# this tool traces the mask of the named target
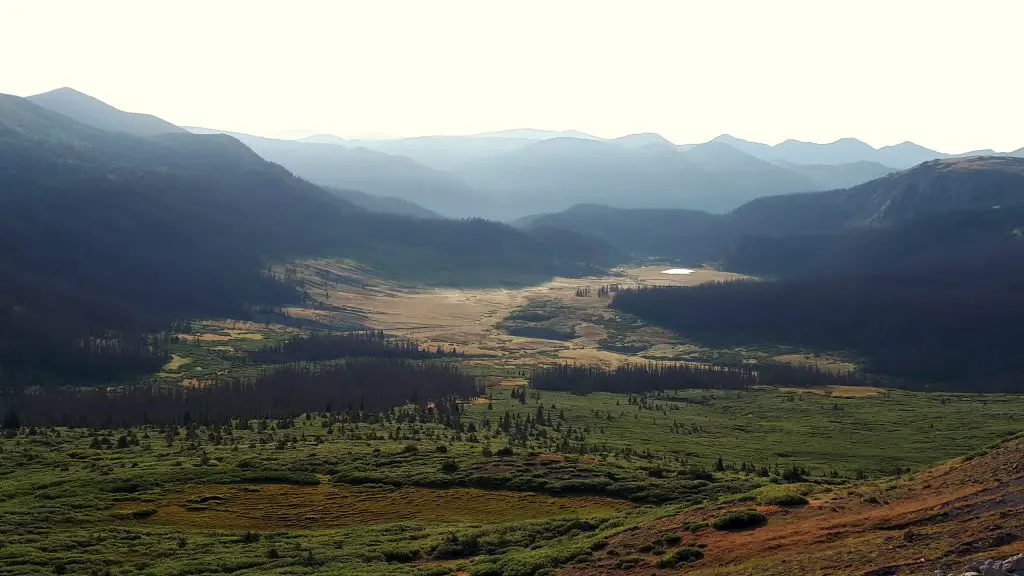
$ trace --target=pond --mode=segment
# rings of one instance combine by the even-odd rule
[[[675,268],[671,269],[661,271],[662,274],[677,275],[687,275],[695,273],[695,270],[691,269],[683,268]]]

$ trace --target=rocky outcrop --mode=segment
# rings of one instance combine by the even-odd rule
[[[942,571],[935,572],[935,576],[1019,576],[1024,575],[1024,554],[1019,554],[1004,560],[986,560],[982,562],[969,565],[963,572],[957,573],[958,572],[949,573]]]

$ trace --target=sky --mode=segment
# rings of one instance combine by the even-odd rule
[[[177,124],[269,135],[295,130],[351,136],[370,132],[394,135],[465,134],[513,128],[576,129],[603,137],[655,131],[678,143],[703,142],[723,133],[773,144],[789,138],[823,143],[854,136],[878,147],[908,140],[949,153],[988,148],[1005,151],[1024,147],[1024,75],[1021,70],[1023,0],[771,0],[403,0],[264,1],[256,0],[0,0],[0,92],[24,96],[68,85],[125,110],[152,113]]]

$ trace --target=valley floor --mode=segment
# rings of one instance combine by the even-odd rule
[[[293,266],[311,300],[289,310],[286,324],[201,320],[174,345],[174,356],[157,376],[162,382],[204,387],[220,377],[253,375],[263,368],[244,354],[318,326],[368,327],[466,354],[453,360],[487,386],[479,396],[463,399],[459,426],[442,423],[432,405],[401,407],[381,413],[309,413],[290,421],[258,420],[110,429],[20,426],[0,436],[0,575],[128,575],[268,574],[521,576],[607,574],[826,574],[874,576],[929,573],[982,557],[1013,555],[1024,538],[1024,439],[1008,440],[1024,430],[1024,396],[909,392],[873,387],[795,387],[779,381],[743,390],[677,390],[636,394],[575,394],[525,389],[526,369],[569,362],[608,366],[653,361],[740,364],[766,358],[842,368],[852,367],[852,359],[782,348],[712,350],[609,309],[603,288],[641,284],[691,284],[735,277],[705,268],[691,275],[662,275],[662,266],[628,267],[602,278],[554,279],[537,286],[463,289],[413,287],[384,280],[349,262],[307,261]],[[755,509],[767,522],[738,531],[713,527],[726,513]]]

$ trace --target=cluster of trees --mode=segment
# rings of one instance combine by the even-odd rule
[[[987,258],[886,271],[798,278],[775,282],[743,280],[686,287],[638,288],[618,292],[611,306],[711,345],[778,344],[805,346],[827,351],[849,351],[865,360],[867,372],[900,378],[905,386],[960,391],[993,392],[1020,392],[1024,377],[1024,248]]]
[[[590,366],[566,365],[538,369],[529,376],[529,385],[538,390],[565,391],[577,394],[587,394],[593,392],[605,392],[635,394],[650,391],[681,389],[743,389],[760,384],[808,387],[832,385],[862,385],[869,382],[853,372],[834,372],[811,366],[798,366],[780,363],[770,363],[753,367],[741,367],[733,368],[709,365],[671,364],[622,365],[613,370]]]
[[[529,377],[530,386],[539,390],[566,391],[578,394],[586,394],[599,391],[605,392],[626,393],[654,390],[697,388],[702,389],[734,389],[745,388],[756,384],[756,376],[752,370],[735,370],[712,366],[649,364],[645,365],[624,365],[612,370],[591,366],[567,365],[537,369]]]
[[[288,419],[307,412],[374,413],[407,403],[425,404],[433,400],[438,409],[445,406],[446,420],[458,426],[458,410],[451,414],[452,399],[471,397],[481,392],[473,377],[462,374],[453,366],[440,363],[419,363],[388,359],[360,359],[324,365],[292,364],[270,367],[251,379],[235,379],[197,388],[151,384],[121,388],[5,388],[0,391],[0,413],[15,414],[19,422],[29,425],[56,425],[111,428],[144,425],[186,425],[190,422],[205,424],[230,424],[233,420]]]
[[[616,283],[616,284],[603,285],[598,287],[596,294],[599,298],[605,298],[615,293],[620,289],[620,285]],[[592,291],[590,285],[576,288],[575,295],[578,297],[587,297],[591,295]]]
[[[248,352],[247,357],[254,361],[264,363],[284,363],[321,361],[347,357],[424,359],[452,357],[460,355],[454,348],[447,351],[440,347],[433,350],[428,350],[411,341],[389,337],[382,331],[368,330],[342,333],[336,333],[317,331],[287,339],[282,342],[264,346],[258,350]]]

